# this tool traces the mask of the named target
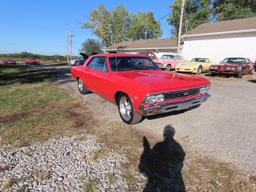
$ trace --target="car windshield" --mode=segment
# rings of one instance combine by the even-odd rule
[[[110,64],[112,71],[124,71],[141,70],[157,70],[159,69],[157,65],[150,59],[146,57],[110,57]]]
[[[190,61],[195,62],[209,62],[209,60],[205,58],[194,58]]]
[[[178,60],[184,60],[184,58],[180,55],[175,55],[175,59]]]
[[[246,62],[245,58],[227,58],[225,59],[224,59],[222,63],[228,63],[237,64],[237,65],[246,63]]]

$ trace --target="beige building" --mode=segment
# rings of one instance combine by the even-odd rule
[[[176,52],[177,48],[177,39],[175,38],[165,38],[163,39],[156,39],[138,40],[134,41],[122,42],[116,44],[105,49],[104,50],[105,52],[112,53],[135,53],[148,51],[165,52]]]

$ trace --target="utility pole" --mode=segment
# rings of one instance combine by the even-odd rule
[[[72,49],[73,45],[72,47],[73,41],[73,35],[71,30],[70,35],[70,60],[72,60]]]
[[[72,55],[73,43],[73,36],[74,36],[71,30],[69,33],[67,30],[66,35],[66,40],[67,54],[67,61],[69,64],[72,59]]]
[[[181,14],[180,17],[179,30],[178,37],[177,52],[178,54],[180,52],[180,48],[181,38],[182,31],[183,21],[184,8],[185,4],[185,0],[182,0]]]
[[[70,56],[69,43],[70,39],[69,41],[69,35],[67,31],[66,33],[66,41],[67,55],[67,60],[68,64],[70,61]]]

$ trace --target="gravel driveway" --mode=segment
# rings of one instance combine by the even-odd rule
[[[223,80],[213,80],[211,91],[212,97],[198,108],[182,113],[169,115],[151,119],[146,119],[138,124],[131,127],[146,134],[154,135],[161,138],[164,126],[171,124],[176,130],[176,136],[180,143],[189,146],[193,151],[197,151],[201,154],[214,157],[216,159],[229,162],[237,168],[253,172],[256,172],[256,125],[255,121],[256,113],[256,84],[248,81],[235,79],[227,79]],[[93,94],[82,96],[77,90],[77,86],[75,81],[66,80],[61,81],[61,86],[69,91],[75,97],[80,98],[85,105],[90,108],[95,117],[120,121],[119,115],[116,106],[106,101],[97,95]]]

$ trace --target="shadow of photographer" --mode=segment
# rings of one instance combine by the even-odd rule
[[[167,192],[185,192],[185,188],[181,172],[183,167],[183,162],[185,157],[185,153],[182,148],[180,144],[174,139],[175,129],[169,125],[164,128],[164,141],[156,143],[152,149],[146,137],[143,138],[143,142],[144,150],[140,158],[139,171],[148,177],[148,181],[144,190],[144,192],[154,191],[158,192],[162,191]]]

